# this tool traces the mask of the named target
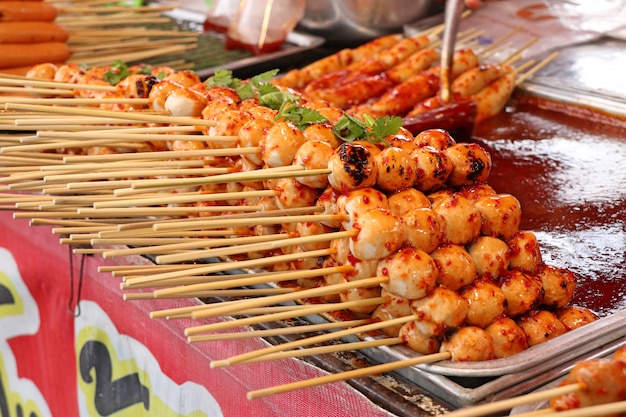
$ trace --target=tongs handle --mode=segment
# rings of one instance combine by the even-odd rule
[[[451,98],[451,93],[450,88],[453,57],[455,48],[455,43],[462,14],[464,7],[464,0],[446,0],[444,19],[444,28],[441,58],[440,73],[440,95],[443,102],[448,103]]]

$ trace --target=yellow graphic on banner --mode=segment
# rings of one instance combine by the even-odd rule
[[[2,270],[0,270],[0,317],[17,316],[23,315],[25,310],[22,300],[10,279],[10,277]]]
[[[142,368],[151,362],[137,358],[121,359],[118,355],[118,348],[133,350],[128,346],[119,346],[123,341],[116,340],[117,345],[113,343],[105,331],[95,326],[85,326],[78,332],[76,339],[77,377],[79,388],[86,400],[87,414],[94,417],[101,416],[115,417],[120,416],[199,417],[209,417],[204,411],[192,410],[193,404],[184,405],[183,399],[169,398],[170,402],[191,411],[182,414],[166,404],[167,399],[160,397],[169,395],[174,396],[181,394],[175,390],[167,389],[167,385],[174,383],[161,373],[160,375],[165,379],[157,381],[151,380],[155,373],[154,369],[150,370]],[[161,390],[158,394],[153,386],[161,384]]]
[[[29,380],[18,379],[16,375],[10,375],[10,369],[14,368],[9,363],[5,362],[5,358],[0,348],[0,416],[13,417],[25,416],[34,417],[40,417],[49,416],[49,412],[42,410],[35,400],[23,396],[35,389]]]

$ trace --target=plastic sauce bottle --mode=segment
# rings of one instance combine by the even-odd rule
[[[292,31],[304,14],[306,0],[241,0],[238,11],[228,29],[225,49],[232,49],[239,48],[248,50],[257,55],[278,50],[284,42],[288,33]]]

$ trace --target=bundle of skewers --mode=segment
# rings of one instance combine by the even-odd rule
[[[100,66],[109,64],[115,60],[122,60],[126,62],[139,62],[151,59],[179,69],[187,68],[194,65],[184,60],[172,61],[171,56],[178,56],[196,47],[200,30],[183,28],[163,13],[176,9],[174,5],[133,6],[122,3],[83,0],[69,1],[1,1],[0,6],[1,15],[0,22],[0,73],[24,75],[32,65],[44,63],[60,64],[75,63],[85,66]]]
[[[323,329],[344,329],[213,362],[218,367],[320,352],[307,346],[356,335],[364,340],[339,346],[345,351],[385,345],[404,345],[419,353],[417,357],[360,371],[375,373],[436,361],[484,361],[510,356],[596,320],[594,312],[570,304],[577,283],[573,272],[544,263],[539,242],[531,231],[519,229],[522,213],[519,201],[511,194],[493,189],[488,183],[492,167],[490,155],[477,144],[457,141],[446,130],[433,127],[411,132],[404,123],[410,109],[367,113],[417,74],[437,85],[432,57],[424,64],[421,57],[437,54],[430,34],[406,38],[386,37],[330,57],[297,72],[299,85],[286,87],[292,75],[277,79],[275,70],[241,81],[225,70],[202,82],[194,72],[146,65],[86,68],[70,64],[55,68],[44,65],[33,67],[29,78],[0,80],[30,97],[7,97],[0,124],[7,133],[0,138],[1,207],[36,225],[51,225],[63,244],[75,246],[75,252],[109,258],[134,255],[151,256],[154,266],[106,266],[100,269],[120,278],[126,299],[236,297],[231,301],[153,312],[152,318],[249,317],[190,327],[185,332],[192,344],[236,336],[217,331],[319,313],[332,319]],[[477,55],[467,48],[458,54],[453,100],[476,105],[474,123],[501,111],[512,90],[498,87],[504,78],[508,87],[526,76],[510,62],[499,67],[480,63]],[[249,394],[252,398],[358,376],[350,373]],[[368,87],[375,71],[387,80],[391,73],[404,73],[382,91]],[[343,93],[323,95],[311,86],[328,76]],[[435,103],[438,95],[417,90],[414,108],[428,98]],[[371,68],[365,77],[359,77],[357,68]],[[314,330],[313,325],[296,330],[305,333]]]

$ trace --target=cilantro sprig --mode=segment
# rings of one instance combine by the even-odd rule
[[[303,130],[309,125],[316,123],[329,123],[327,119],[316,110],[298,105],[299,97],[280,89],[270,82],[278,73],[277,69],[268,71],[254,76],[245,82],[234,77],[231,70],[216,70],[212,77],[208,78],[205,82],[209,87],[218,86],[234,88],[241,100],[255,98],[259,100],[260,105],[265,106],[278,111],[275,120],[286,120]],[[387,116],[375,118],[366,114],[362,116],[363,120],[346,113],[338,122],[333,125],[333,132],[341,139],[348,142],[360,139],[375,143],[383,143],[388,146],[387,137],[398,133],[402,125],[402,118],[395,116]]]
[[[285,101],[274,118],[276,120],[284,120],[293,124],[303,131],[305,130],[307,126],[317,123],[329,123],[328,119],[315,110],[306,107],[300,106],[294,103]]]
[[[242,80],[233,76],[232,71],[224,69],[219,69],[214,72],[215,73],[204,82],[209,87],[222,87],[231,88],[236,90],[242,84]]]
[[[388,146],[391,144],[385,138],[398,133],[403,123],[401,118],[396,116],[387,116],[375,118],[367,114],[362,115],[363,121],[351,115],[345,114],[333,127],[333,132],[340,138],[345,141],[350,142],[359,139],[365,140],[374,143],[383,143]]]
[[[132,74],[128,67],[126,63],[120,60],[114,60],[113,64],[109,70],[104,74],[104,80],[108,82],[109,84],[114,86],[116,85],[128,76]]]

